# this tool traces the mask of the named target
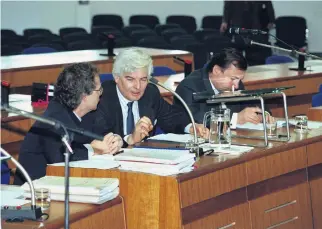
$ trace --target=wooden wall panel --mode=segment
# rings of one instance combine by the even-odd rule
[[[296,170],[301,169],[306,167],[307,160],[306,153],[306,147],[302,147],[290,150],[271,155],[247,162],[246,165],[247,170],[248,184],[252,184],[277,176],[291,172]]]

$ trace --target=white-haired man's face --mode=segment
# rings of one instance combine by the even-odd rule
[[[125,73],[121,76],[116,76],[115,79],[116,84],[117,84],[120,91],[125,98],[131,101],[136,101],[140,99],[143,95],[147,86],[148,82],[148,71],[146,68],[142,68],[130,73]]]

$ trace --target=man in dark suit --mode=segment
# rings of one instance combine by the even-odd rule
[[[207,91],[210,94],[226,91],[231,91],[233,86],[237,90],[243,90],[244,86],[241,80],[244,78],[247,67],[247,62],[241,53],[234,49],[224,49],[219,53],[215,54],[205,67],[193,72],[178,85],[176,92],[183,98],[190,108],[197,123],[198,122],[203,122],[204,114],[209,111],[214,107],[219,105],[209,105],[204,102],[195,102],[192,95],[195,92],[203,92]],[[261,116],[257,114],[262,112],[258,107],[249,107],[244,103],[228,103],[224,105],[231,109],[232,118],[231,123],[233,128],[238,124],[249,122],[257,124],[257,123],[261,122]],[[174,102],[179,104],[177,100]]]
[[[152,135],[156,125],[166,132],[179,133],[192,133],[192,129],[189,118],[185,111],[167,103],[161,96],[157,87],[148,83],[148,81],[151,76],[153,69],[151,57],[143,51],[139,49],[132,48],[125,50],[118,54],[114,62],[113,69],[114,80],[102,82],[102,86],[104,91],[99,103],[97,110],[89,114],[84,121],[86,128],[94,128],[95,133],[103,134],[111,131],[120,135],[128,145],[132,145],[141,141],[146,137]],[[197,130],[200,136],[207,137],[209,130],[198,123]]]
[[[52,118],[61,122],[67,126],[73,128],[79,128],[82,117],[91,111],[96,109],[100,97],[102,93],[101,85],[97,70],[93,65],[84,63],[74,64],[65,68],[58,77],[55,87],[54,98],[50,102],[46,111],[44,112],[43,117],[48,118]],[[64,157],[65,147],[61,139],[64,134],[63,129],[55,129],[51,126],[38,122],[36,122],[27,134],[22,144],[19,156],[19,161],[26,170],[32,179],[37,179],[46,175],[46,165],[64,161]],[[123,143],[121,137],[110,133],[105,136],[103,141],[95,140],[83,136],[75,135],[69,132],[71,140],[71,146],[74,152],[70,157],[71,161],[80,160],[86,160],[94,154],[102,154],[107,153],[112,154],[118,151]],[[14,180],[14,184],[19,185],[23,184],[25,180],[20,171],[17,171]]]
[[[275,15],[273,6],[271,1],[224,1],[223,21],[221,25],[220,30],[223,34],[227,29],[229,27],[237,27],[249,29],[258,29],[268,31],[273,28],[275,19]],[[245,37],[260,43],[270,44],[269,41],[269,36],[266,34],[259,34],[257,35],[234,35],[234,40],[237,47],[241,50],[245,50],[245,55],[250,65],[260,65],[265,64],[265,60],[267,57],[272,55],[271,49],[254,45],[250,45],[245,41]]]

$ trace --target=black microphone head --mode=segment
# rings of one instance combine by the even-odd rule
[[[149,80],[149,82],[156,84],[160,83],[158,81],[158,80],[153,77],[152,76]]]

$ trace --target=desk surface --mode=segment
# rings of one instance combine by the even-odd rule
[[[79,224],[77,226],[72,224],[87,218],[91,221],[90,217],[98,213],[103,212],[107,210],[116,210],[116,212],[109,212],[114,215],[105,215],[106,218],[109,218],[110,222],[114,227],[112,228],[121,228],[125,229],[125,226],[123,208],[123,202],[121,197],[118,197],[101,205],[90,204],[74,203],[70,203],[70,224],[71,228],[82,228],[86,228],[85,224],[84,227]],[[53,201],[51,203],[49,215],[50,215],[49,219],[45,221],[41,222],[26,220],[22,223],[7,223],[2,220],[2,225],[3,229],[14,229],[35,228],[54,229],[63,228],[64,224],[64,202]],[[96,224],[96,226],[105,226],[102,224]],[[95,222],[91,222],[90,225],[95,225]],[[101,222],[107,222],[109,221],[101,220]],[[121,220],[121,223],[116,221]],[[119,215],[121,212],[123,214]],[[90,228],[97,229],[92,227]],[[116,208],[120,207],[120,209]]]
[[[100,55],[101,54],[106,54],[108,50],[104,49],[94,50],[70,51],[62,52],[40,54],[25,55],[21,55],[5,56],[1,57],[1,71],[3,72],[15,70],[19,69],[20,70],[32,68],[37,68],[68,64],[82,62],[99,62],[106,61],[113,62],[114,58],[112,58]],[[167,50],[147,48],[139,48],[146,51],[152,58],[159,57],[181,55],[190,54],[186,51],[174,50]],[[118,54],[122,50],[127,48],[115,48],[115,54]]]
[[[104,170],[71,168],[71,176],[90,177],[116,177],[120,179],[120,191],[125,201],[128,228],[218,228],[236,224],[236,228],[267,228],[290,217],[295,217],[296,221],[286,228],[312,228],[312,217],[308,192],[307,175],[306,168],[310,166],[322,163],[322,158],[316,149],[322,146],[322,128],[311,131],[308,135],[298,135],[291,131],[292,139],[288,142],[271,142],[267,148],[256,148],[250,152],[237,156],[203,156],[196,164],[196,169],[192,172],[166,177],[143,173],[119,170],[119,169]],[[264,211],[294,200],[296,204],[293,208],[286,208],[278,211],[281,213],[263,214]],[[48,166],[47,175],[57,175],[62,176],[65,168]],[[245,143],[246,139],[233,139],[240,143]],[[318,170],[316,177],[322,176],[322,171]],[[245,131],[244,134],[259,134]],[[259,140],[250,140],[255,143]],[[238,132],[239,136],[244,132]]]

